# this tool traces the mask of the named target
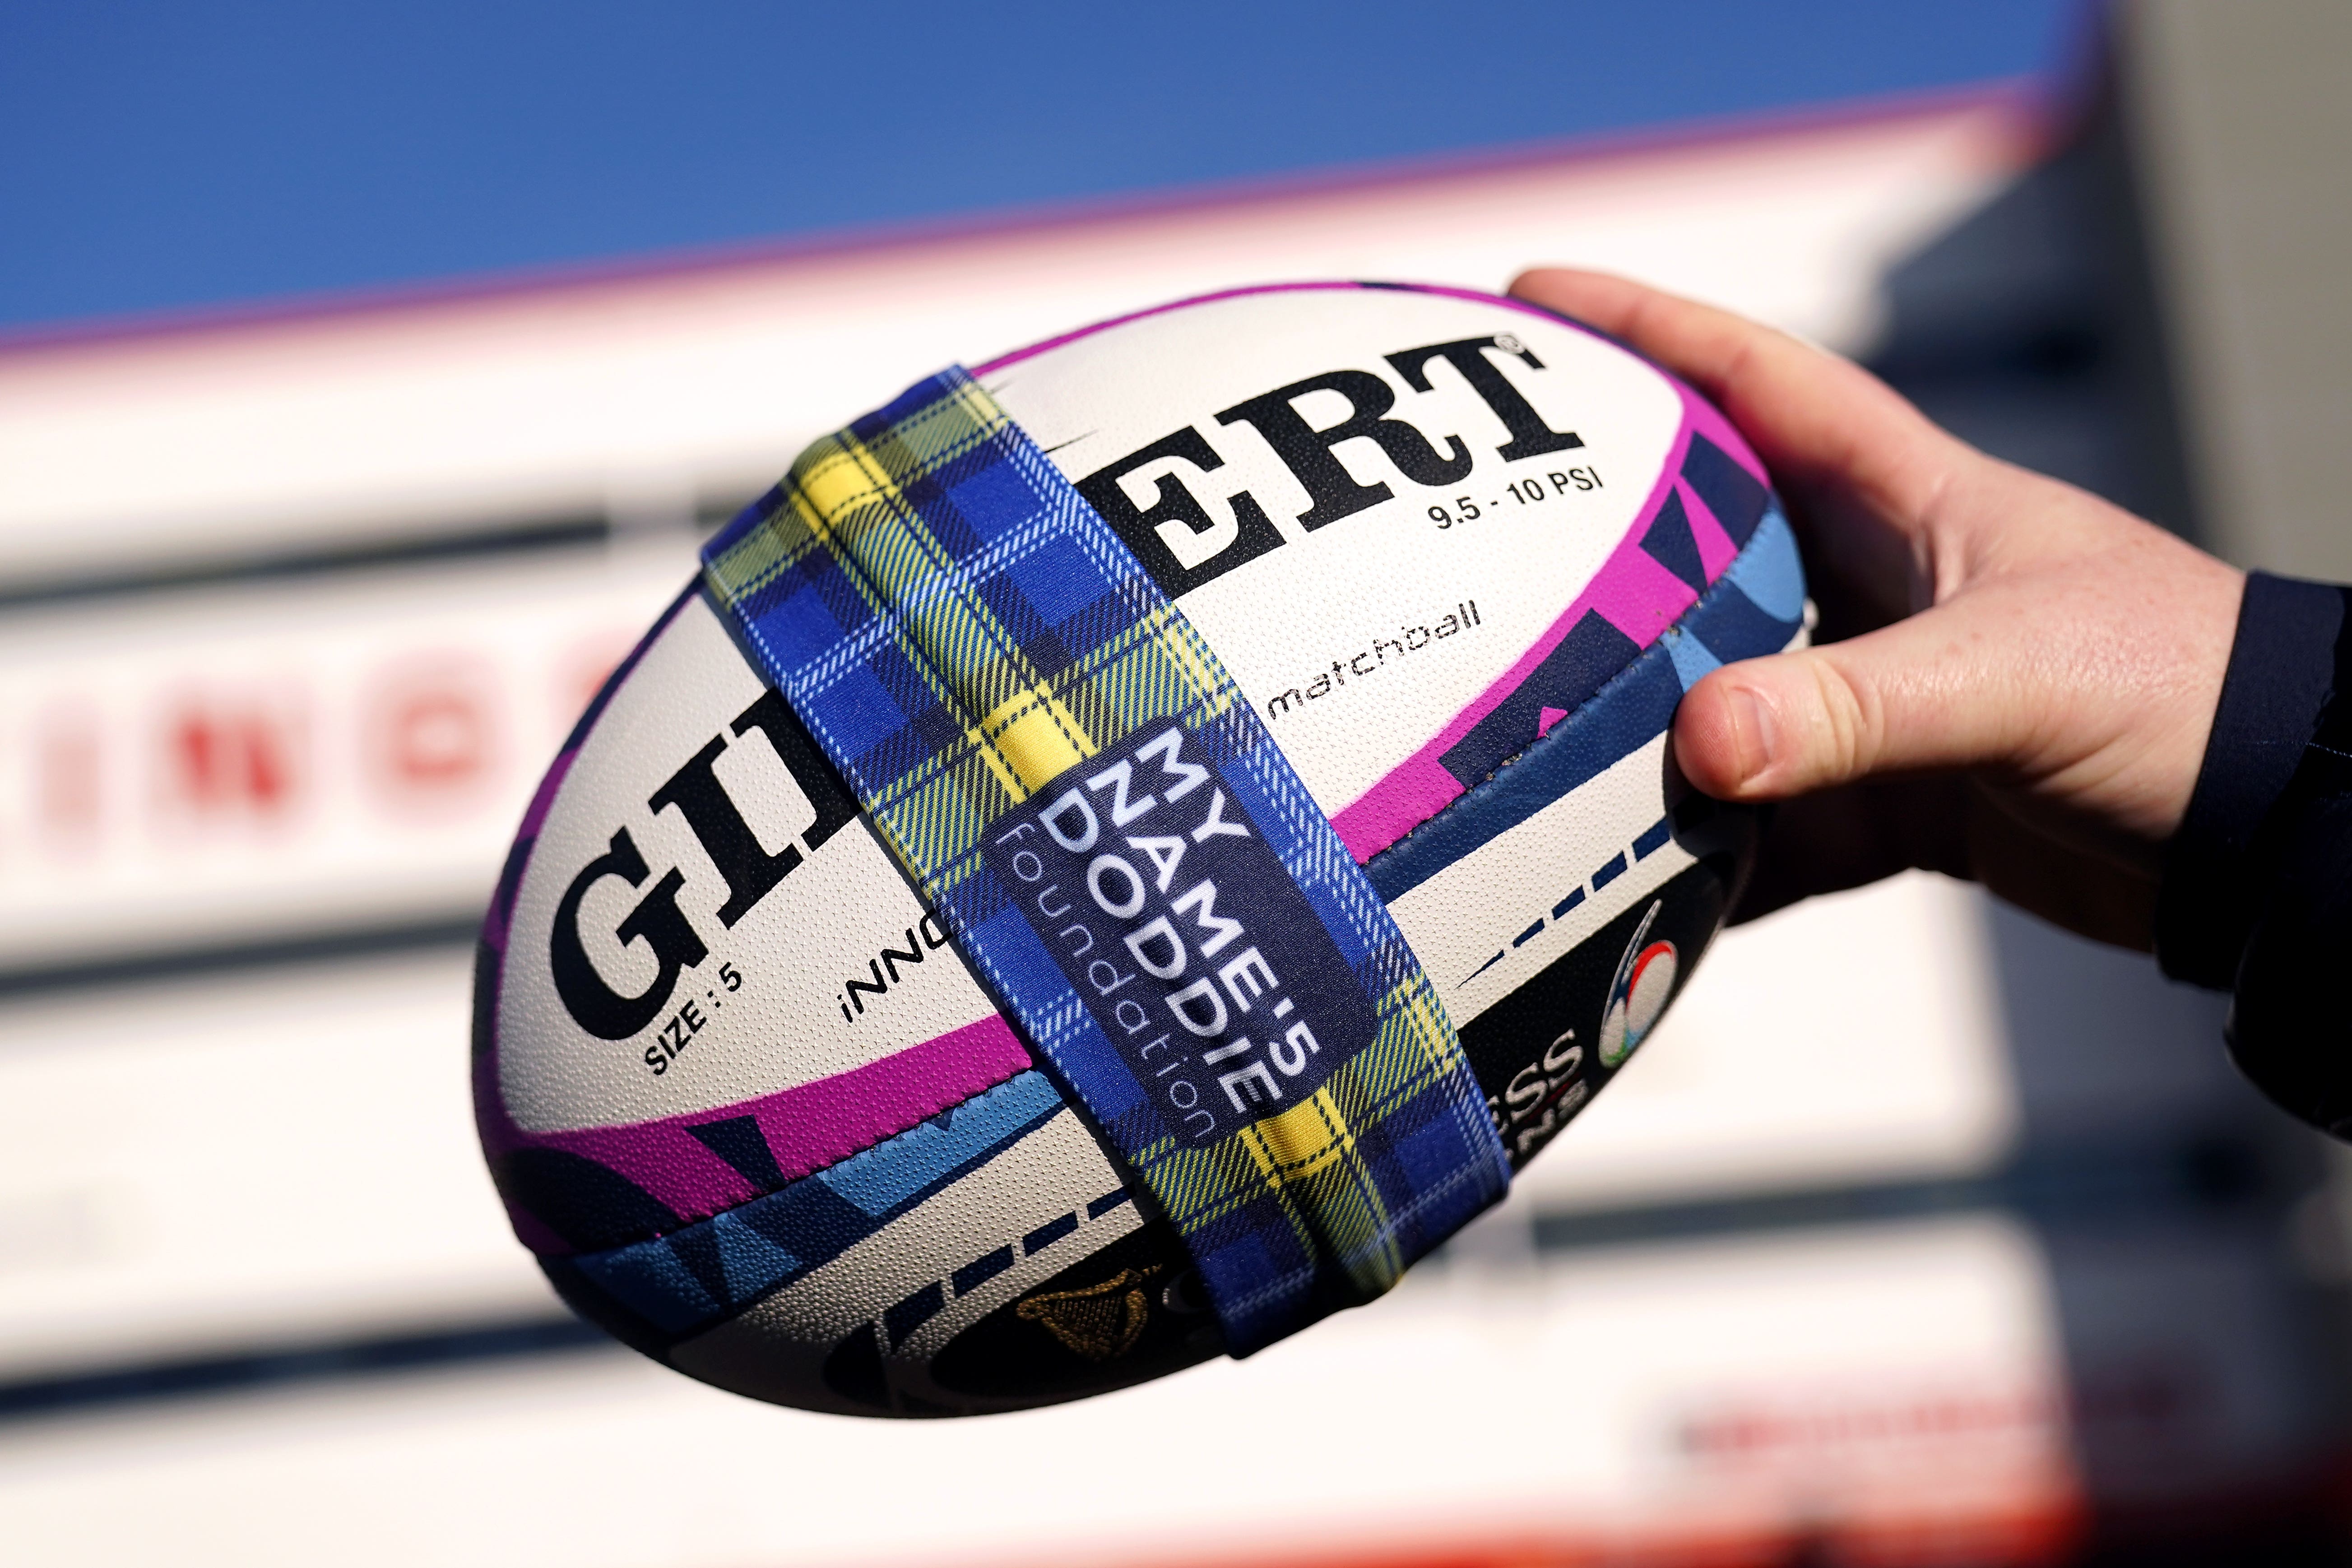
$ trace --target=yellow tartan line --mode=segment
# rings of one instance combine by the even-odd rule
[[[961,395],[927,409],[918,424],[933,434],[929,442],[909,442],[899,426],[883,448],[871,447],[845,431],[815,444],[794,465],[789,479],[792,510],[814,539],[857,568],[852,575],[875,608],[898,606],[897,635],[911,663],[954,709],[988,715],[967,731],[1010,803],[1016,804],[1038,785],[1100,749],[1024,655],[1015,638],[957,577],[949,552],[936,541],[901,488],[902,478],[986,440],[1009,422],[1000,412]],[[935,830],[914,833],[905,850],[930,850],[909,862],[910,870],[961,857]],[[971,826],[970,843],[987,822],[959,807],[938,815]],[[888,460],[911,447],[918,462],[907,467]],[[967,417],[961,425],[941,418],[950,405]],[[737,581],[730,551],[726,578]]]
[[[1355,1148],[1355,1129],[1378,1125],[1398,1102],[1411,1098],[1452,1068],[1442,1033],[1432,1032],[1437,1015],[1426,981],[1419,978],[1396,985],[1379,1004],[1381,1026],[1373,1040],[1338,1068],[1309,1102],[1252,1124],[1203,1150],[1147,1150],[1137,1158],[1179,1230],[1200,1229],[1234,1215],[1269,1193],[1278,1198],[1295,1226],[1312,1213],[1327,1250],[1349,1262],[1350,1281],[1370,1295],[1380,1294],[1402,1276],[1405,1262],[1387,1234],[1390,1215]],[[1303,1226],[1301,1239],[1317,1250]]]

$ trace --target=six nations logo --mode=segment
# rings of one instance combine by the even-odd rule
[[[1601,1063],[1612,1068],[1620,1065],[1646,1037],[1674,992],[1678,965],[1676,950],[1672,941],[1646,941],[1663,903],[1654,900],[1625,948],[1606,996],[1599,1037]]]

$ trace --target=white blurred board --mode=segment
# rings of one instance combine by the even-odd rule
[[[1633,1542],[1770,1543],[1800,1530],[2044,1542],[2063,1528],[2073,1500],[2047,1283],[2032,1243],[2000,1221],[1976,1218],[1764,1243],[1736,1241],[1584,1256],[1504,1282],[1456,1277],[1422,1280],[1243,1363],[1216,1362],[1153,1385],[1059,1409],[965,1422],[880,1423],[781,1411],[718,1393],[619,1354],[147,1413],[135,1425],[101,1415],[0,1434],[0,1506],[13,1550],[44,1564],[315,1563],[622,1568],[639,1564],[1170,1563],[1348,1561],[1419,1547],[1448,1563],[1519,1543],[1591,1550]],[[1280,1441],[1234,1446],[1238,1413],[1282,1413]]]
[[[559,1311],[551,1293],[508,1228],[474,1140],[467,1069],[469,955],[444,952],[207,980],[122,987],[112,994],[65,995],[0,1008],[0,1384],[92,1369]]]
[[[614,550],[587,548],[58,604],[0,615],[0,971],[478,916],[531,792],[598,684],[696,570],[692,536],[676,531]]]
[[[1869,888],[1813,900],[1726,933],[1633,1060],[1514,1186],[1522,1198],[1550,1210],[1709,1196],[1761,1186],[1780,1189],[1976,1172],[1998,1162],[2013,1142],[2019,1120],[1984,895],[1975,888],[1916,871]]]

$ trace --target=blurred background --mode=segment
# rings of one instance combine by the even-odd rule
[[[2352,425],[2352,8],[2339,0],[1642,0],[971,5],[132,5],[0,8],[0,1559],[30,1563],[1108,1564],[1115,1568],[1532,1568],[1532,1564],[2338,1563],[2352,1544],[2352,1167],[2240,1083],[2221,1050],[2221,1004],[1937,879],[1916,876],[1777,916],[1728,936],[1639,1061],[1495,1212],[1385,1300],[1265,1353],[1076,1407],[964,1424],[871,1425],[758,1406],[656,1369],[566,1317],[509,1233],[474,1149],[464,1068],[471,931],[536,773],[601,678],[689,572],[697,542],[820,433],[934,369],[1174,295],[1281,277],[1396,277],[1495,288],[1532,261],[1596,264],[1731,306],[1862,357],[1969,439],[2117,499],[2244,565],[2352,577],[2339,459]],[[1275,1439],[1233,1425],[1270,1400],[1309,1414]]]

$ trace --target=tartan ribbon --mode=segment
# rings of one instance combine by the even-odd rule
[[[1502,1194],[1508,1168],[1450,1020],[1385,907],[1213,652],[1094,510],[968,373],[951,368],[806,450],[785,479],[705,546],[705,585],[756,664],[785,694],[996,999],[1185,1240],[1233,1355],[1243,1355],[1390,1287],[1410,1264]]]

